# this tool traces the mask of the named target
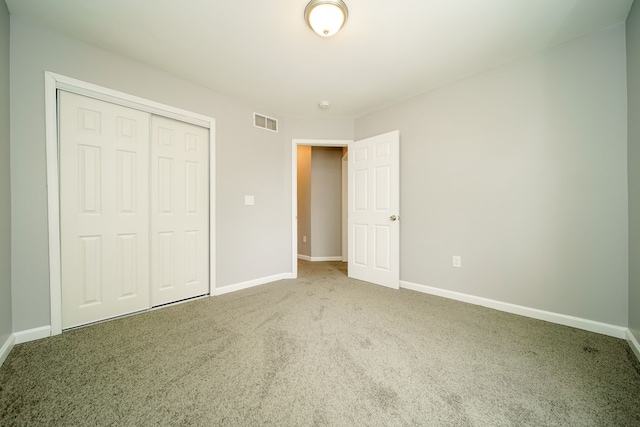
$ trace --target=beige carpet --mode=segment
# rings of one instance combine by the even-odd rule
[[[144,426],[167,425],[181,426],[254,425],[302,426],[310,425],[557,426],[640,426],[640,364],[625,341],[405,290],[394,291],[346,278],[344,263],[300,263],[300,279],[275,283],[214,298],[208,298],[63,333],[62,335],[16,346],[0,370],[0,425],[5,426]]]

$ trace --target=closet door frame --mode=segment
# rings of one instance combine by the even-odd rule
[[[93,98],[203,127],[209,129],[209,293],[214,296],[215,284],[215,154],[215,119],[213,118],[103,87],[47,71],[45,71],[45,118],[46,132],[45,136],[47,175],[48,209],[49,267],[51,336],[62,333],[62,297],[60,219],[59,157],[57,90],[62,90]]]

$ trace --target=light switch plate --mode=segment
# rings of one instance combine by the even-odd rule
[[[254,205],[255,200],[253,195],[245,195],[245,205],[250,206],[250,205]]]
[[[461,268],[461,256],[453,256],[452,259],[452,266],[457,268]]]

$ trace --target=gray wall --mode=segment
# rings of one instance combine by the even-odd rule
[[[311,257],[311,161],[312,151],[310,146],[298,146],[297,151],[298,155],[297,160],[297,190],[298,222],[298,254]]]
[[[286,126],[284,130],[287,140],[298,139],[314,139],[337,140],[352,140],[354,136],[354,120],[350,118],[322,119],[312,119],[290,118],[285,120]]]
[[[627,156],[625,26],[619,25],[456,83],[356,120],[356,140],[399,128],[401,157],[401,280],[620,326],[628,324],[628,251]],[[462,256],[462,269],[451,268],[452,255]]]
[[[216,170],[217,282],[220,287],[291,271],[291,187],[283,184],[291,170],[291,141],[285,132],[275,133],[253,128],[251,115],[255,111],[279,118],[276,114],[237,101],[169,74],[48,30],[19,17],[11,16],[11,74],[14,97],[11,101],[11,176],[13,227],[12,265],[13,283],[13,331],[22,331],[50,324],[48,261],[47,206],[45,163],[44,90],[43,72],[47,70],[216,118]],[[244,206],[244,195],[255,195],[255,206]]]
[[[628,109],[628,171],[629,195],[629,327],[636,340],[640,342],[640,4],[637,0],[633,5],[626,23],[627,57]]]
[[[342,216],[341,210],[342,200],[342,148],[328,147],[312,147],[311,164],[311,257],[342,257],[342,230],[341,226]]]
[[[0,1],[0,348],[4,344],[12,332],[11,263],[11,204],[10,181],[10,121],[9,86],[10,32],[10,24],[9,13],[4,1]]]

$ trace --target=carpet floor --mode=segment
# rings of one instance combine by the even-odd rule
[[[15,346],[0,370],[0,426],[202,426],[237,425],[320,426],[394,425],[459,426],[640,426],[640,365],[626,341],[407,290],[392,290],[346,278],[345,263],[300,263],[298,280],[286,280],[212,298],[206,298],[66,332],[60,335]]]

